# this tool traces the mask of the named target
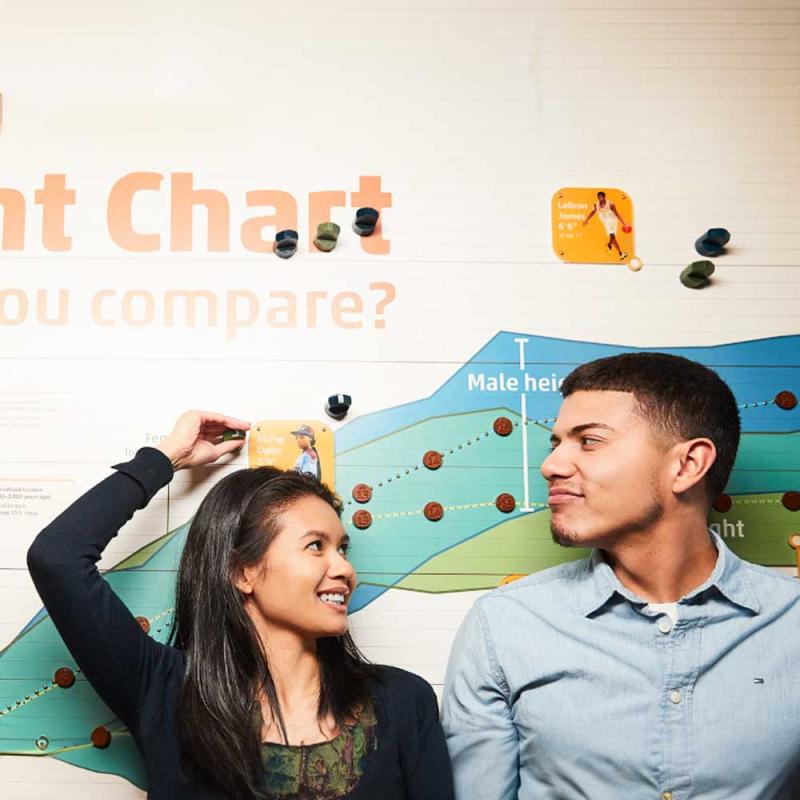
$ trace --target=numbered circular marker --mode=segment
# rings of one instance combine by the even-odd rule
[[[143,631],[148,634],[150,630],[150,622],[146,617],[142,616],[137,616],[136,619]]]
[[[732,508],[732,499],[728,494],[722,493],[713,501],[713,509],[720,513],[726,513]]]
[[[516,506],[516,501],[512,494],[506,493],[502,493],[497,496],[495,503],[496,507],[503,513],[509,513],[515,510]]]
[[[56,670],[54,676],[53,680],[55,684],[62,688],[69,688],[75,683],[75,676],[73,671],[67,667],[63,667]]]
[[[364,483],[360,483],[352,488],[352,496],[354,500],[359,503],[368,503],[372,496],[372,490],[370,486]]]
[[[367,511],[362,509],[357,511],[353,514],[352,521],[355,527],[362,530],[369,528],[372,523],[372,515]]]
[[[425,467],[431,470],[438,470],[442,465],[443,461],[443,457],[441,453],[435,450],[429,450],[424,455],[422,460]]]
[[[797,398],[793,392],[786,390],[780,392],[775,396],[774,401],[777,406],[783,410],[793,410],[797,405]]]
[[[794,491],[791,491],[784,493],[781,500],[784,507],[793,512],[800,510],[800,492]]]
[[[444,509],[442,505],[434,500],[426,504],[423,511],[425,517],[431,521],[439,521],[444,515]]]
[[[500,436],[509,436],[513,430],[513,423],[509,418],[502,416],[495,419],[493,425],[493,429],[496,434]]]
[[[111,732],[106,727],[101,725],[94,729],[91,734],[91,741],[94,746],[100,749],[104,749],[108,747],[111,741]]]

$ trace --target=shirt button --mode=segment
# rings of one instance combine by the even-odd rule
[[[663,791],[661,795],[661,800],[672,800],[673,794],[669,791]]]
[[[669,618],[663,617],[658,623],[658,630],[663,634],[667,634],[672,630],[672,624]]]
[[[679,704],[682,699],[681,691],[675,690],[670,693],[670,699],[673,704]]]

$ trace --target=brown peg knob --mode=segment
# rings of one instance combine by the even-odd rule
[[[352,521],[355,527],[362,530],[369,528],[372,523],[372,515],[367,511],[363,509],[360,509],[353,514]]]
[[[438,470],[442,465],[443,461],[443,457],[441,453],[435,450],[429,450],[424,455],[422,460],[425,467],[431,470]]]
[[[493,421],[493,429],[496,434],[504,437],[510,435],[513,429],[513,424],[511,420],[504,416],[500,416]]]
[[[423,511],[425,517],[429,520],[434,522],[441,520],[444,515],[444,509],[442,505],[434,500],[426,504]]]
[[[53,680],[55,684],[62,688],[69,688],[75,683],[75,676],[73,671],[67,667],[61,667],[55,671]]]
[[[359,503],[368,503],[372,496],[372,490],[370,486],[364,483],[360,483],[352,488],[352,496],[354,500]]]
[[[101,725],[94,729],[91,734],[91,741],[94,746],[100,749],[104,749],[108,747],[111,741],[111,732],[106,727]]]
[[[495,503],[496,507],[503,513],[510,513],[516,509],[516,501],[512,494],[506,493],[502,493],[497,496]]]

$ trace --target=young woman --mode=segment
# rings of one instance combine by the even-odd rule
[[[347,557],[348,539],[340,522],[340,500],[312,477],[265,467],[234,472],[216,484],[200,505],[189,531],[178,574],[173,635],[168,646],[151,640],[94,566],[124,523],[172,478],[174,470],[207,464],[242,445],[242,441],[222,441],[224,430],[249,428],[249,423],[222,415],[196,411],[185,414],[159,448],[142,448],[132,461],[114,466],[117,472],[90,490],[40,533],[28,552],[28,565],[38,592],[81,670],[105,702],[126,723],[145,761],[151,797],[157,800],[224,798],[291,800],[453,800],[451,771],[433,690],[422,678],[395,668],[373,666],[364,661],[347,632],[347,604],[357,580]]]

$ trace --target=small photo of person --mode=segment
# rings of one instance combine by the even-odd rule
[[[315,447],[316,441],[314,430],[310,425],[301,425],[290,433],[295,436],[297,445],[301,451],[294,464],[293,470],[300,473],[310,474],[319,480],[321,479],[321,468],[319,454]]]
[[[583,226],[587,225],[593,216],[597,215],[609,238],[606,244],[607,250],[611,252],[612,248],[616,249],[619,259],[623,262],[628,256],[622,249],[617,239],[617,223],[622,224],[624,232],[629,232],[630,226],[623,220],[614,203],[608,200],[604,191],[597,191],[597,199],[592,210],[583,221]]]

